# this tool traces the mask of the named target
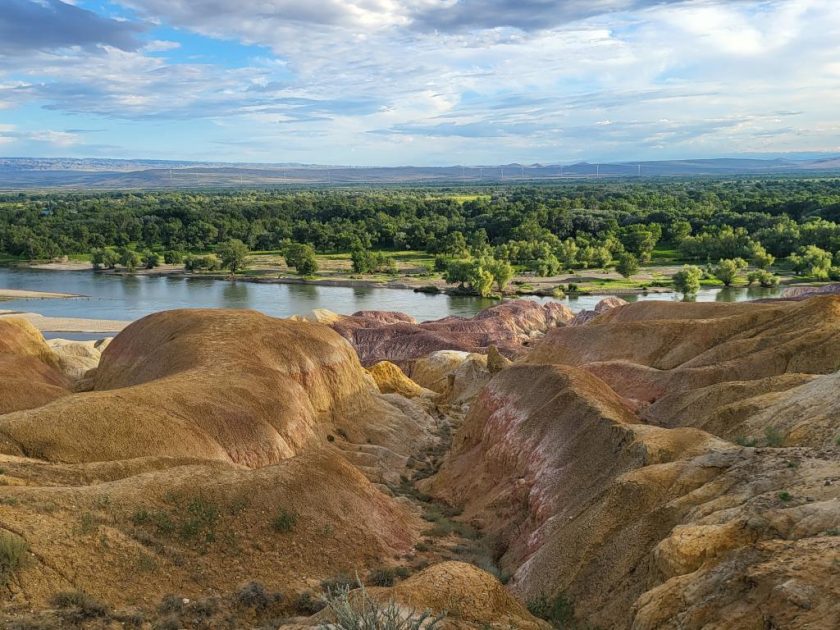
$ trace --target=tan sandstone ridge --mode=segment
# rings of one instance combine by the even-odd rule
[[[510,588],[523,599],[566,597],[581,622],[609,628],[833,628],[840,625],[840,461],[837,375],[840,359],[840,297],[745,305],[642,303],[612,309],[582,326],[551,331],[522,361],[498,373],[476,398],[439,473],[425,483],[422,489],[463,510],[462,518],[495,540],[502,568],[512,573]],[[761,434],[760,442],[803,444],[809,448],[745,448],[731,442],[733,432],[777,430],[781,438]],[[739,413],[717,414],[720,396],[726,404],[740,404]]]
[[[59,358],[47,345],[39,331],[31,324],[25,320],[17,318],[0,318],[0,414],[37,407],[69,394],[70,382],[59,370]]]
[[[325,326],[275,319],[250,311],[193,310],[158,313],[133,323],[109,345],[93,378],[92,391],[60,399],[48,405],[0,417],[0,446],[11,455],[35,454],[46,459],[70,462],[90,462],[148,456],[197,457],[256,467],[276,463],[339,431],[358,444],[369,440],[401,451],[406,439],[423,439],[424,425],[378,395],[367,379],[350,345]]]

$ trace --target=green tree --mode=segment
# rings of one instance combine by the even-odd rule
[[[677,245],[686,238],[691,235],[692,227],[689,221],[681,220],[680,221],[676,221],[672,224],[669,232],[672,243],[677,244]]]
[[[639,272],[639,263],[637,257],[630,253],[624,253],[620,255],[616,269],[624,278],[629,278]]]
[[[740,270],[745,268],[747,265],[746,261],[740,258],[734,259],[721,259],[713,272],[716,278],[720,280],[727,287],[731,286],[733,282],[736,278]]]
[[[747,277],[748,283],[750,286],[757,281],[763,288],[770,288],[778,286],[779,282],[779,277],[766,270],[757,270],[749,273]]]
[[[469,255],[469,248],[465,237],[462,232],[456,230],[447,234],[442,240],[441,245],[440,252],[453,257],[464,257]]]
[[[130,271],[134,271],[141,262],[141,255],[136,251],[127,247],[122,247],[119,251],[119,264],[121,265]]]
[[[506,261],[494,259],[488,259],[483,262],[483,267],[491,274],[499,292],[503,293],[514,276],[514,268]]]
[[[557,254],[564,269],[571,269],[578,264],[579,247],[573,239],[567,239],[559,245]]]
[[[493,275],[488,271],[482,267],[478,261],[474,261],[469,270],[469,283],[471,287],[476,293],[482,297],[488,297],[492,294],[492,290],[494,279]]]
[[[647,225],[635,224],[622,229],[621,240],[627,250],[628,251],[638,256],[639,260],[643,262],[649,262],[653,251],[661,235],[661,227],[656,223]]]
[[[445,274],[445,278],[447,283],[453,284],[457,283],[462,287],[467,284],[474,292],[483,297],[489,297],[492,293],[492,288],[494,280],[492,273],[484,268],[481,261],[476,259],[458,259],[450,261]]]
[[[448,261],[446,269],[444,273],[444,277],[447,283],[452,284],[458,284],[462,287],[470,281],[470,273],[473,262],[468,259],[455,259]]]
[[[216,247],[217,254],[221,261],[221,265],[225,268],[230,270],[231,274],[235,274],[244,268],[249,253],[249,249],[245,243],[238,239],[232,239]]]
[[[750,258],[752,264],[759,269],[767,269],[773,265],[775,261],[775,257],[766,250],[760,243],[756,242],[753,246]]]
[[[593,263],[599,268],[606,270],[612,265],[613,258],[611,250],[606,246],[598,246],[594,248],[594,254],[592,258]]]
[[[703,274],[702,270],[698,267],[693,265],[685,265],[682,270],[676,273],[672,276],[673,282],[676,290],[682,293],[686,296],[696,294],[700,288],[700,284]]]
[[[356,248],[351,253],[352,268],[354,273],[361,274],[369,273],[371,270],[371,257],[369,252],[361,248]]]
[[[799,248],[796,253],[789,257],[794,269],[798,274],[808,276],[819,279],[828,279],[833,260],[831,253],[813,245],[808,246]]]
[[[116,251],[113,248],[107,247],[105,248],[96,248],[91,253],[91,259],[94,270],[103,268],[110,269],[114,269],[119,262],[120,258]]]
[[[152,269],[156,268],[160,266],[161,256],[157,253],[153,251],[149,250],[145,250],[142,255],[141,260],[143,266],[147,269]]]
[[[285,248],[284,256],[288,266],[293,267],[299,275],[312,275],[318,271],[318,264],[314,248],[310,244],[292,243]]]

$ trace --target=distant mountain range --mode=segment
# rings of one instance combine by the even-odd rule
[[[633,162],[595,164],[584,162],[569,165],[513,164],[487,166],[395,167],[362,167],[309,165],[296,163],[280,164],[201,162],[180,161],[53,158],[0,158],[0,189],[8,190],[57,188],[128,189],[192,188],[275,186],[381,184],[468,184],[549,181],[576,179],[684,176],[717,176],[834,173],[840,172],[840,156],[810,160],[730,158]]]

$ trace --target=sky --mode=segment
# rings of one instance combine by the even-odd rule
[[[0,156],[100,157],[249,162],[289,162],[367,166],[601,162],[736,156],[794,156],[840,153],[840,0],[0,0]]]

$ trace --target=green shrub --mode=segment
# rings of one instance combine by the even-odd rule
[[[183,253],[179,251],[173,250],[168,250],[163,253],[164,263],[172,265],[179,264],[183,261],[184,257]]]
[[[367,629],[388,630],[435,630],[446,615],[433,616],[428,610],[418,613],[413,610],[405,611],[393,601],[381,603],[371,598],[363,586],[350,598],[350,588],[343,588],[336,592],[329,593],[325,603],[335,619],[334,627],[343,630],[363,630]]]
[[[765,437],[768,447],[778,448],[782,446],[784,441],[784,437],[781,433],[776,427],[768,426],[765,430]]]
[[[290,532],[295,526],[297,521],[297,515],[283,508],[280,508],[274,517],[271,522],[272,529],[277,532],[282,533]]]
[[[379,568],[370,573],[367,578],[367,583],[373,586],[386,587],[393,586],[395,581],[396,573],[394,569],[390,568]]]
[[[212,542],[215,538],[215,527],[220,515],[220,510],[216,504],[202,497],[194,497],[187,505],[187,515],[180,528],[180,534],[185,539],[193,539],[202,535],[206,542]]]
[[[89,534],[95,532],[98,528],[98,519],[90,512],[83,512],[80,517],[78,529],[79,533],[83,534]]]
[[[255,581],[251,581],[241,587],[236,594],[236,603],[241,607],[252,609],[258,612],[263,612],[272,605],[282,600],[282,595],[279,593],[269,593],[261,583]]]
[[[0,584],[6,584],[11,576],[16,571],[23,565],[26,559],[29,547],[26,541],[18,535],[3,530],[0,534]]]
[[[786,491],[783,491],[778,494],[778,498],[783,502],[787,502],[791,501],[793,497],[790,493]]]
[[[550,622],[556,628],[563,628],[569,626],[572,622],[574,618],[574,606],[570,599],[562,593],[552,598],[542,595],[528,602],[528,610],[535,616]]]
[[[358,579],[350,577],[346,574],[342,573],[332,577],[321,581],[320,586],[326,592],[337,591],[343,588],[355,588],[358,584]]]
[[[51,598],[50,602],[54,607],[61,610],[62,617],[73,623],[78,624],[91,619],[107,617],[109,613],[108,608],[105,604],[80,591],[67,591],[55,593]]]
[[[184,598],[180,596],[172,594],[167,594],[162,599],[158,607],[158,611],[162,614],[179,614],[183,612],[185,608]]]
[[[293,608],[297,613],[308,616],[323,610],[326,605],[323,601],[314,597],[310,592],[303,592],[298,595],[293,602]]]

